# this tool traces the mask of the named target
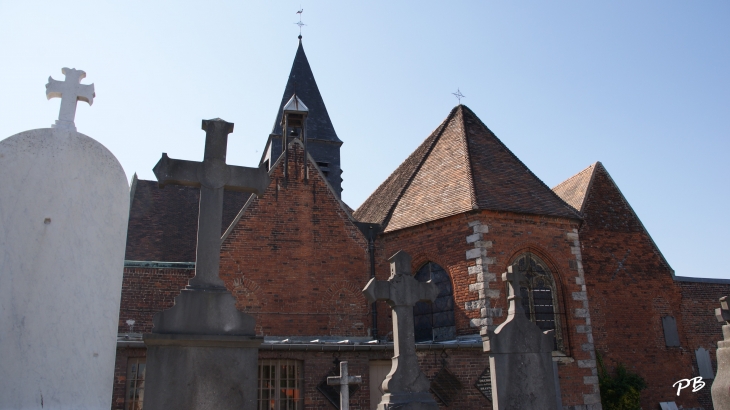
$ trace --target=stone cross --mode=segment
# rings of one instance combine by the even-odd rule
[[[206,138],[203,162],[188,161],[169,158],[165,152],[153,170],[161,188],[168,184],[173,184],[200,187],[200,200],[198,222],[195,277],[190,280],[188,287],[200,289],[225,289],[224,283],[219,277],[222,213],[224,189],[253,193],[260,197],[269,184],[268,172],[262,168],[252,168],[229,165],[225,164],[228,134],[232,132],[234,124],[217,118],[202,121],[202,129],[206,131]]]
[[[725,325],[730,325],[730,311],[728,302],[728,298],[729,297],[725,296],[720,298],[721,307],[715,309],[715,315],[719,323],[720,322],[726,322]]]
[[[380,300],[385,300],[392,309],[394,349],[393,367],[383,383],[382,388],[386,393],[378,407],[379,409],[386,408],[382,405],[389,402],[391,406],[400,403],[420,403],[420,409],[439,408],[428,392],[430,382],[420,369],[415,350],[415,336],[413,308],[416,303],[421,301],[432,302],[437,298],[439,291],[438,287],[430,281],[424,283],[417,280],[411,275],[411,258],[405,251],[399,251],[389,259],[391,271],[390,278],[386,281],[380,281],[372,278],[362,291],[370,303]]]
[[[348,362],[343,360],[340,364],[340,376],[327,377],[327,385],[340,385],[340,410],[349,410],[349,385],[354,384],[362,384],[362,376],[349,376],[348,369]]]
[[[62,72],[65,76],[65,81],[58,81],[49,76],[49,81],[46,85],[46,94],[48,99],[55,98],[61,98],[61,105],[58,119],[52,127],[55,128],[77,131],[74,123],[77,101],[84,101],[92,106],[95,95],[94,84],[87,85],[79,83],[86,77],[85,71],[63,67]]]
[[[510,290],[510,294],[508,298],[509,307],[508,311],[508,315],[520,314],[524,315],[525,313],[524,308],[521,302],[520,283],[521,281],[526,280],[524,274],[518,270],[515,272],[512,266],[509,266],[506,273],[502,274],[508,282]]]

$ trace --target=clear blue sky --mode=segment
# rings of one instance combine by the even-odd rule
[[[130,178],[154,179],[151,169],[164,151],[174,158],[201,160],[204,141],[201,119],[220,117],[236,124],[229,145],[229,163],[256,166],[273,122],[297,45],[296,10],[304,7],[304,46],[337,133],[343,141],[344,200],[355,209],[446,116],[457,100],[450,94],[459,87],[466,97],[464,101],[535,174],[552,187],[598,160],[603,162],[679,276],[730,277],[719,256],[726,255],[730,237],[728,160],[730,129],[730,2],[724,1],[501,1],[406,2],[286,1],[65,1],[61,2],[0,0],[0,90],[0,139],[28,129],[47,127],[57,118],[60,100],[45,101],[45,84],[49,75],[62,80],[61,67],[84,69],[97,94],[93,107],[80,103],[76,119],[78,130],[99,140],[116,155]]]

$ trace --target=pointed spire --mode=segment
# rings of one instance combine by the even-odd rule
[[[341,142],[334,129],[305,53],[300,36],[297,51],[282,98],[273,129],[271,134],[282,135],[280,122],[283,114],[283,108],[294,94],[309,108],[308,121],[307,126],[309,139]]]

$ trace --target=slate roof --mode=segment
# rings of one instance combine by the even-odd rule
[[[309,111],[307,118],[307,138],[341,142],[337,136],[324,103],[305,53],[300,39],[299,44],[291,70],[277,114],[272,132],[272,134],[281,135],[282,133],[280,122],[283,114],[283,108],[295,92],[304,104],[308,107]]]
[[[357,210],[353,216],[360,221],[384,225],[386,232],[400,229],[476,209],[507,211],[580,219],[580,215],[553,192],[522,163],[479,119],[469,108],[463,105],[457,105],[445,120],[375,191]]]
[[[133,182],[130,216],[128,226],[125,260],[177,262],[194,262],[197,237],[197,223],[199,204],[199,188],[174,185],[169,185],[162,189],[158,187],[157,181],[137,180],[135,175]],[[225,191],[221,232],[222,234],[243,206],[251,194],[231,191]]]
[[[566,202],[579,212],[583,212],[588,191],[595,171],[598,166],[602,166],[600,162],[596,162],[585,169],[556,186],[552,190]]]

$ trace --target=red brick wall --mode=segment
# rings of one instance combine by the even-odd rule
[[[369,307],[361,291],[369,279],[367,244],[364,237],[352,222],[322,177],[310,162],[309,180],[304,182],[302,160],[303,152],[299,144],[289,151],[289,179],[284,179],[282,161],[270,173],[272,182],[262,197],[251,201],[239,222],[223,242],[220,275],[238,300],[237,308],[253,315],[256,319],[258,334],[269,336],[367,336],[369,331]]]
[[[260,350],[259,359],[290,359],[303,361],[304,368],[305,408],[309,410],[330,410],[334,408],[324,396],[316,388],[331,369],[336,368],[333,362],[336,357],[343,361],[348,361],[348,370],[351,375],[361,375],[363,381],[358,392],[350,398],[350,409],[355,410],[370,410],[370,396],[369,361],[374,360],[390,360],[394,351],[352,352],[334,352],[272,351]],[[488,365],[488,357],[476,349],[418,351],[419,363],[426,376],[430,379],[441,369],[442,352],[446,353],[446,368],[457,377],[463,386],[458,398],[447,407],[440,403],[441,408],[468,410],[480,410],[491,408],[491,404],[474,386],[477,379]]]
[[[132,333],[149,333],[152,329],[152,321],[155,313],[169,308],[174,305],[174,299],[187,284],[188,280],[194,276],[194,269],[164,269],[142,268],[124,268],[121,303],[118,333],[129,333],[130,329],[126,322],[129,318],[135,321]]]
[[[730,284],[726,284],[679,281],[675,283],[680,287],[682,295],[682,304],[681,309],[683,317],[684,328],[680,330],[687,339],[687,350],[691,352],[693,371],[691,377],[699,376],[699,370],[697,366],[695,351],[701,347],[709,351],[714,373],[716,374],[717,370],[716,350],[718,341],[723,340],[722,329],[722,324],[715,319],[714,310],[720,306],[719,297],[730,295]],[[683,393],[697,396],[698,401],[706,410],[713,409],[710,391],[712,380],[704,380],[707,384],[703,389],[695,393]]]
[[[115,372],[111,410],[123,410],[125,405],[126,383],[128,360],[130,358],[141,358],[146,357],[146,348],[138,348],[118,347],[115,362]]]
[[[414,272],[427,261],[433,261],[446,269],[452,279],[455,296],[455,314],[457,334],[462,335],[479,333],[479,328],[473,326],[472,321],[483,320],[480,310],[467,310],[465,304],[479,299],[477,293],[469,289],[476,281],[476,274],[469,274],[469,268],[475,266],[475,261],[467,258],[467,251],[475,248],[474,243],[467,243],[467,236],[474,235],[474,222],[478,221],[489,230],[481,235],[482,242],[491,241],[491,245],[485,244],[487,252],[485,262],[489,264],[489,271],[496,276],[496,280],[489,282],[489,293],[496,296],[488,299],[489,308],[502,308],[501,314],[493,318],[492,327],[505,320],[507,313],[506,288],[500,276],[519,254],[528,251],[535,253],[550,266],[556,282],[562,315],[562,329],[567,357],[561,361],[559,368],[563,405],[580,405],[597,399],[597,387],[592,368],[594,364],[590,325],[582,315],[576,316],[579,309],[584,309],[584,301],[575,299],[574,294],[586,291],[577,279],[578,275],[575,250],[575,239],[579,221],[560,218],[543,217],[505,212],[480,211],[455,216],[382,235],[378,244],[378,279],[387,279],[389,272],[387,258],[399,250],[404,250],[412,256]],[[391,330],[390,311],[385,304],[379,303],[378,333],[385,334]]]
[[[693,370],[694,353],[685,329],[697,320],[688,312],[684,302],[682,289],[673,279],[671,269],[666,263],[648,234],[602,165],[597,168],[584,209],[585,221],[580,230],[583,260],[597,351],[603,355],[606,365],[612,368],[621,363],[647,380],[648,388],[642,392],[642,407],[655,408],[659,402],[673,401],[686,407],[699,407],[698,396],[685,392],[678,398],[672,385],[678,380],[692,377],[697,372]],[[676,319],[681,347],[666,347],[661,318],[670,315]]]

